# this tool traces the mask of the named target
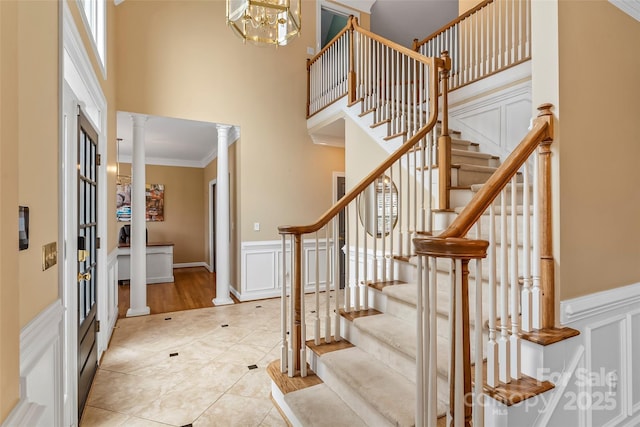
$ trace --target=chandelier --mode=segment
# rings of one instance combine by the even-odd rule
[[[291,37],[300,33],[301,23],[301,0],[227,0],[226,21],[233,31],[245,41],[249,41],[257,44],[286,45]]]

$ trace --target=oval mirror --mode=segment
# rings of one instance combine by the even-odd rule
[[[377,237],[382,237],[388,235],[396,224],[398,217],[398,192],[395,185],[388,176],[384,175],[375,180],[358,198],[358,209],[360,221],[369,235]]]

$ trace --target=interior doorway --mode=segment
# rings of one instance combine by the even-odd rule
[[[318,51],[328,44],[346,25],[350,15],[354,15],[356,18],[360,18],[358,12],[328,1],[323,0],[317,2],[318,6],[317,13],[318,18],[317,27],[317,42],[316,51]]]

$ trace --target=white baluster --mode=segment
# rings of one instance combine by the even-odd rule
[[[511,318],[510,356],[511,377],[518,380],[521,376],[520,369],[520,353],[519,320],[519,299],[520,291],[519,286],[518,263],[518,257],[517,198],[517,175],[515,175],[511,182],[511,211],[512,209],[511,237]]]
[[[355,216],[354,214],[355,222],[354,228],[355,234],[355,261],[354,268],[355,278],[353,291],[354,303],[354,310],[357,311],[361,310],[360,303],[360,259],[359,232],[360,228],[358,220],[358,216],[357,211]],[[355,208],[357,209],[357,205]]]
[[[385,281],[389,280],[387,273],[387,263],[386,258],[387,254],[386,249],[386,225],[387,221],[386,194],[387,186],[384,181],[384,177],[380,177],[378,182],[381,182],[382,192],[382,223],[381,225],[379,219],[376,220],[376,233],[381,232],[381,239],[382,261],[382,280]],[[377,184],[376,195],[380,185],[381,184]],[[378,204],[375,210],[379,209]]]
[[[288,364],[288,345],[287,332],[288,328],[287,321],[287,282],[286,257],[287,253],[286,244],[286,236],[282,234],[282,267],[281,276],[282,280],[281,299],[281,337],[282,341],[281,348],[281,372],[283,373],[287,372]]]
[[[295,287],[295,239],[294,235],[290,235],[290,304],[289,302],[290,309],[290,313],[289,317],[290,321],[289,329],[290,333],[288,357],[288,376],[291,377],[295,376],[296,355],[293,347],[295,339],[294,335],[296,326],[295,321],[295,300],[296,296]]]
[[[378,249],[377,251],[378,243],[378,231],[379,223],[378,225],[377,207],[377,203],[374,210],[372,210],[376,213],[374,219],[375,222],[373,228],[373,261],[372,265],[373,271],[373,281],[378,283],[379,279],[378,258]],[[373,194],[377,195],[378,186],[377,185],[377,181],[374,181],[374,184],[370,184],[373,186]],[[374,200],[376,197],[374,195]],[[366,210],[369,211],[369,209]]]
[[[423,256],[419,254],[417,262],[417,288],[416,311],[416,334],[417,338],[416,351],[416,427],[421,427],[426,425],[425,421],[428,417],[427,409],[424,404],[425,402],[425,383],[430,372],[424,370],[424,356],[429,354],[427,345],[427,350],[424,345],[430,341],[428,335],[430,331],[428,324],[429,318],[427,313],[425,313],[423,297],[423,279],[425,271],[423,264]]]
[[[497,285],[496,281],[497,263],[497,253],[496,249],[497,245],[495,221],[495,210],[493,202],[489,209],[490,214],[489,233],[489,251],[488,255],[489,273],[489,341],[487,347],[487,384],[491,387],[496,387],[498,380],[498,345],[496,339],[496,297]]]
[[[344,208],[345,222],[345,245],[344,249],[345,255],[345,288],[344,286],[345,298],[344,309],[347,314],[352,311],[351,309],[352,305],[350,291],[351,282],[350,273],[351,268],[350,267],[351,262],[350,255],[350,233],[349,216],[350,204]]]
[[[333,238],[334,242],[333,247],[333,275],[334,297],[334,341],[341,341],[340,314],[340,298],[341,294],[340,283],[340,272],[339,249],[338,251],[339,243],[339,215],[333,218]]]
[[[452,260],[447,260],[449,271],[448,290],[449,288],[449,308],[448,312],[449,314],[448,337],[450,337],[450,346],[455,338],[454,319],[456,318],[455,305],[455,299],[456,291],[453,262]],[[451,390],[455,385],[453,381],[452,365],[455,369],[455,365],[449,363],[448,370],[448,389]],[[451,419],[452,411],[448,409],[447,414],[447,420],[446,425],[450,426],[453,420]],[[454,402],[449,402],[449,407],[455,406]],[[455,354],[451,354],[450,357],[454,358],[455,362]],[[436,259],[436,267],[437,265],[437,257]]]
[[[509,301],[508,296],[508,244],[507,221],[507,206],[506,201],[507,193],[505,189],[501,194],[501,213],[500,217],[501,223],[500,241],[501,245],[501,299],[500,303],[501,311],[501,335],[498,342],[499,352],[499,378],[501,382],[508,383],[511,381],[510,374],[510,358],[508,332],[509,319],[508,318],[508,305]]]
[[[315,333],[314,336],[314,343],[319,346],[320,340],[321,335],[320,330],[320,284],[319,286],[320,281],[319,272],[320,268],[319,263],[319,246],[318,233],[316,230],[315,237],[315,291],[314,295],[315,305],[314,328]]]
[[[533,285],[531,298],[532,302],[531,312],[532,312],[531,320],[533,329],[539,329],[542,327],[541,322],[541,305],[542,299],[540,277],[541,230],[540,229],[540,222],[541,220],[539,211],[540,207],[538,165],[539,159],[536,151],[533,156],[533,221],[532,234],[533,238],[532,259],[532,279]]]
[[[429,282],[429,325],[430,329],[429,352],[424,354],[429,354],[429,380],[427,390],[429,396],[438,397],[437,384],[437,259],[428,257],[425,266],[428,267],[428,272],[430,277]],[[428,402],[429,410],[428,426],[435,426],[437,422],[437,398],[430,398]]]
[[[530,191],[529,168],[529,162],[524,162],[523,197],[523,283],[521,307],[522,314],[521,321],[521,329],[525,332],[531,332],[531,314],[532,309],[531,300],[531,286],[532,282],[531,271],[531,260],[530,219],[531,212],[530,207]]]
[[[484,401],[482,400],[484,380],[482,380],[483,376],[483,344],[482,291],[483,287],[482,280],[482,259],[475,259],[476,268],[475,275],[476,294],[475,292],[475,378],[480,380],[475,381],[475,398],[473,402],[473,413],[474,427],[484,427]],[[481,222],[479,219],[476,224],[476,239],[479,240],[482,238],[481,233]]]
[[[304,266],[306,262],[301,262],[300,265],[301,287],[299,296],[300,300],[300,332],[301,336],[300,361],[300,373],[301,377],[306,377],[307,375],[306,343],[306,317],[305,300],[306,276]],[[304,241],[303,236],[300,236],[300,245]]]
[[[330,296],[331,292],[330,279],[330,268],[329,245],[329,237],[328,224],[325,227],[325,248],[326,254],[325,258],[326,260],[325,264],[326,269],[325,272],[325,343],[329,343],[332,341],[331,324],[331,305]],[[338,288],[333,287],[335,288],[334,297],[337,298],[338,296]],[[335,316],[338,316],[338,312],[336,312]]]
[[[385,177],[385,186],[389,196],[384,198],[384,208],[387,212],[386,218],[388,222],[388,227],[386,221],[384,224],[385,233],[388,237],[389,241],[389,249],[385,263],[388,264],[388,275],[387,280],[394,280],[394,265],[395,265],[393,249],[393,218],[394,220],[393,211],[393,182]],[[398,174],[402,174],[401,167]],[[401,196],[398,193],[398,198]]]

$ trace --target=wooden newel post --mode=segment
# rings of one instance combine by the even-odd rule
[[[354,26],[353,24],[356,19],[354,16],[350,16],[348,26],[349,24],[349,63],[348,86],[348,101],[350,105],[355,102],[357,97],[356,94],[356,83],[355,60],[355,55]]]
[[[301,306],[301,298],[303,294],[301,271],[301,234],[296,234],[294,238],[294,265],[292,266],[293,284],[294,284],[291,295],[291,300],[294,305],[294,318],[292,336],[291,338],[293,346],[293,358],[294,372],[299,372],[301,368],[301,363],[306,363],[306,361],[301,361],[299,355],[302,347],[301,332],[302,315]]]
[[[453,427],[456,416],[456,406],[463,405],[464,427],[471,427],[472,423],[472,413],[473,405],[471,381],[471,364],[470,341],[469,306],[468,278],[469,272],[468,267],[469,259],[461,259],[461,271],[456,271],[455,275],[461,274],[461,290],[454,289],[452,293],[452,298],[454,298],[454,311],[460,309],[462,312],[462,367],[462,376],[463,400],[456,399],[456,375],[457,371],[456,362],[456,339],[451,339],[452,356],[450,362],[451,381],[455,386],[450,388],[450,402],[455,402],[449,406],[451,422],[450,426]],[[456,320],[455,314],[453,317],[453,331],[457,331]],[[458,295],[460,299],[458,302]]]
[[[553,116],[551,112],[551,104],[544,104],[539,107],[539,118],[545,118],[549,121],[548,136],[540,144],[538,150],[539,160],[538,164],[540,212],[540,275],[541,299],[541,328],[551,328],[555,326],[555,286],[552,232],[551,168],[551,145],[553,141]]]
[[[440,71],[442,90],[441,94],[442,98],[441,133],[438,139],[438,186],[439,200],[438,209],[450,209],[451,169],[451,139],[449,135],[448,122],[448,84],[449,72],[451,68],[451,60],[447,51],[445,51],[441,54],[446,66]]]

